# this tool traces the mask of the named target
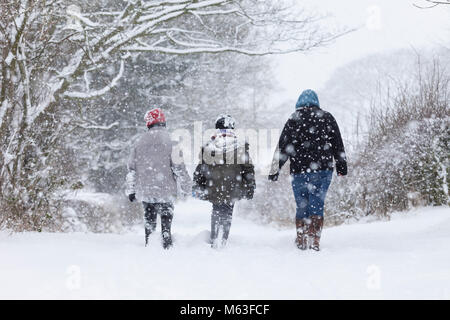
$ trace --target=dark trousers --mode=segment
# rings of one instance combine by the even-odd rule
[[[221,239],[227,240],[230,232],[234,204],[220,203],[222,204],[213,204],[213,207],[211,219],[211,240],[212,244],[217,238],[219,233],[220,228],[222,228],[223,234]]]
[[[144,209],[145,225],[145,236],[146,244],[148,243],[148,239],[150,234],[156,230],[157,219],[158,213],[161,218],[161,230],[164,244],[171,245],[171,225],[173,217],[173,208],[174,208],[172,203],[149,203],[143,202]]]

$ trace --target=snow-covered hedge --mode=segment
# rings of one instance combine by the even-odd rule
[[[142,220],[142,210],[135,205],[129,205],[126,197],[120,197],[112,194],[89,191],[84,191],[80,190],[67,193],[65,197],[62,224],[60,228],[61,231],[91,232],[100,233],[106,232],[119,233],[134,225]]]
[[[368,139],[358,154],[350,158],[349,176],[344,179],[336,179],[328,196],[328,213],[337,223],[348,217],[357,217],[376,214],[384,217],[393,211],[407,210],[411,207],[423,205],[449,205],[449,173],[450,149],[449,145],[450,135],[450,111],[449,107],[450,95],[450,77],[435,65],[432,70],[428,70],[415,86],[404,88],[399,95],[386,101],[386,105],[379,108],[372,112],[372,118]]]
[[[338,224],[368,216],[376,216],[382,218],[389,218],[389,214],[394,211],[403,211],[415,206],[432,205],[449,205],[450,137],[450,78],[448,70],[442,69],[437,62],[425,70],[419,70],[416,80],[400,86],[393,91],[398,92],[395,96],[376,100],[384,102],[373,106],[367,139],[356,150],[348,155],[349,165],[349,175],[343,178],[334,176],[326,201],[325,211],[327,224]],[[290,184],[287,168],[283,168],[279,183],[269,183],[264,175],[259,177],[254,201],[240,204],[240,213],[251,214],[261,222],[276,222],[291,223],[295,215],[295,205]]]

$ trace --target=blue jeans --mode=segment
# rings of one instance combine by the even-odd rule
[[[297,174],[292,175],[292,186],[297,207],[296,212],[296,219],[301,219],[308,218],[313,215],[323,216],[325,197],[332,179],[332,175],[333,171],[329,170],[309,173]]]

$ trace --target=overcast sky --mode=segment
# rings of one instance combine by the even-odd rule
[[[307,88],[320,89],[330,77],[334,70],[351,61],[371,54],[387,52],[402,48],[408,47],[417,49],[436,46],[440,44],[450,44],[450,5],[437,7],[425,10],[414,7],[412,3],[425,4],[423,0],[340,0],[297,0],[301,6],[315,9],[319,14],[328,12],[335,17],[326,22],[360,28],[356,31],[337,39],[335,43],[307,54],[293,54],[276,57],[278,65],[277,74],[279,85],[283,90],[276,99],[278,103],[287,100],[292,100],[294,104],[300,92]]]

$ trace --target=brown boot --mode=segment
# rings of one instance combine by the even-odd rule
[[[317,215],[313,215],[312,217],[311,215],[311,222],[309,230],[309,235],[310,241],[313,243],[310,243],[310,249],[317,251],[321,250],[320,249],[320,241],[321,233],[323,226],[323,217]]]
[[[295,241],[298,248],[302,250],[306,250],[308,246],[307,245],[308,227],[310,226],[306,223],[306,219],[296,219],[296,226],[297,236],[296,241]]]

